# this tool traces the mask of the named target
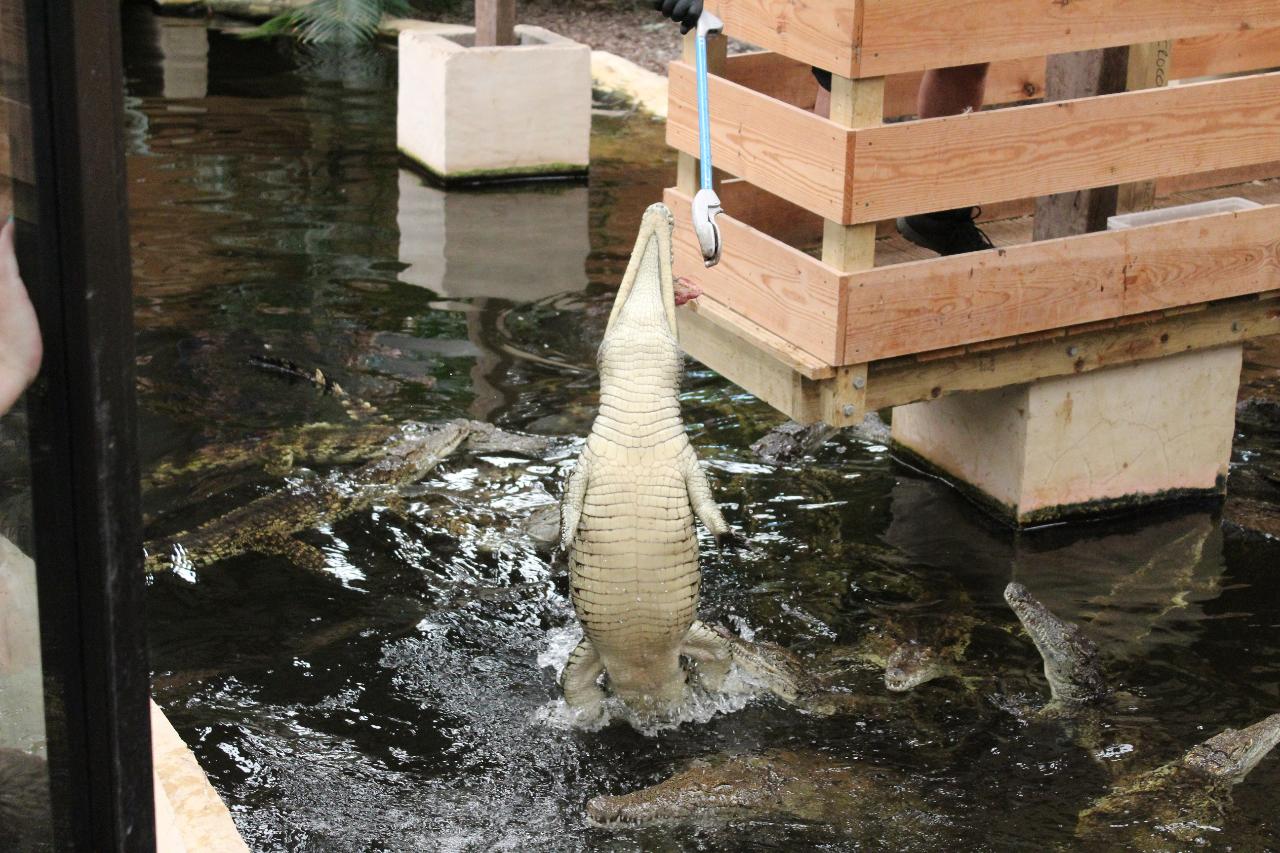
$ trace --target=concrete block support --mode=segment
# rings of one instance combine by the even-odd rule
[[[1100,513],[1119,508],[1174,498],[1223,493],[1235,424],[1235,407],[1243,350],[1236,345],[982,392],[964,393],[895,408],[892,426],[893,443],[903,455],[954,480],[1009,521],[1025,525]]]
[[[585,174],[588,166],[591,100],[590,48],[536,26],[516,26],[517,46],[474,47],[474,29],[460,26],[406,29],[399,34],[399,79],[397,137],[400,151],[446,184]]]

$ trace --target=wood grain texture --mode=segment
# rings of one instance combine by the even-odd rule
[[[704,7],[724,20],[725,35],[794,58],[799,61],[846,76],[856,76],[856,50],[861,4],[850,0],[811,0],[784,2],[777,0],[706,0]]]
[[[516,19],[515,0],[475,0],[475,46],[502,46],[513,45],[517,43],[514,31]]]
[[[823,234],[823,221],[821,217],[739,178],[729,178],[721,181],[717,189],[724,210],[740,222],[791,246],[800,248],[821,246]]]
[[[905,263],[852,275],[848,280],[846,361],[855,363],[1015,336],[1280,288],[1280,204],[1243,212],[1213,215],[1116,232],[1104,232],[934,260]]]
[[[689,277],[710,297],[826,364],[835,365],[841,343],[839,323],[840,271],[741,223],[726,214],[718,217],[725,252],[716,267],[705,268],[690,223],[691,198],[671,187],[664,192],[664,200],[677,219],[673,240],[676,274]]]
[[[1174,80],[1280,68],[1280,28],[1219,33],[1176,40],[1169,60],[1168,77]],[[724,76],[729,80],[806,110],[813,109],[817,88],[810,64],[770,51],[757,51],[729,56]],[[995,61],[991,64],[986,81],[985,104],[991,107],[1042,98],[1045,93],[1046,57],[1038,56]],[[891,74],[886,80],[884,115],[893,118],[915,115],[922,71]]]
[[[1280,27],[1280,5],[1271,0],[1057,0],[859,0],[862,18],[859,34],[860,58],[851,76],[875,76],[988,61],[1048,55],[1147,42]],[[824,50],[832,35],[823,33]]]
[[[855,142],[847,222],[873,221],[912,213],[1027,197],[1280,160],[1280,74],[1273,73],[1174,87],[892,124],[855,131]]]
[[[1228,74],[1280,67],[1280,28],[1268,29],[1254,29],[1216,33],[1180,39],[1173,44],[1169,73],[1170,79],[1186,79],[1209,75]]]
[[[776,353],[762,344],[760,337],[742,334],[738,328],[723,321],[724,314],[732,313],[704,296],[677,311],[680,345],[692,357],[798,422],[810,423],[819,419],[819,383],[803,375],[778,357]]]
[[[1172,42],[1167,40],[1133,45],[1129,47],[1126,90],[1135,91],[1143,89],[1164,87],[1168,84],[1171,61]],[[1121,212],[1133,212],[1151,209],[1154,205],[1156,186],[1154,179],[1121,185],[1118,189],[1117,210]]]
[[[1118,47],[1050,56],[1046,62],[1046,101],[1060,101],[1121,92],[1127,88],[1128,47]],[[1035,204],[1033,239],[1041,240],[1105,230],[1108,217],[1116,214],[1118,187],[1112,185],[1073,190],[1037,198]]]
[[[1043,378],[1082,373],[1199,349],[1211,348],[1280,333],[1280,294],[1270,293],[1261,299],[1233,300],[1196,313],[1172,317],[1158,317],[1142,324],[1084,331],[1065,337],[1025,344],[995,341],[980,350],[928,361],[911,358],[890,359],[870,364],[866,406],[872,410],[941,397],[955,392],[988,390]]]
[[[714,75],[708,81],[713,159],[716,166],[827,218],[839,219],[845,206],[844,187],[849,173],[851,145],[848,130],[815,114],[776,100]],[[694,69],[681,61],[670,64],[669,109],[667,125],[667,143],[686,154],[698,154],[696,94]]]

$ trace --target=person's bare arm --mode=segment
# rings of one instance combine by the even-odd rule
[[[7,412],[26,387],[34,380],[41,362],[42,345],[35,313],[20,275],[14,248],[15,224],[11,217],[0,231],[0,414]]]

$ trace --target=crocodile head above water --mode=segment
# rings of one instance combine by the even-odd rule
[[[677,398],[681,358],[677,335],[675,284],[670,262],[673,216],[665,205],[659,203],[649,206],[643,215],[634,250],[615,299],[598,352],[603,407],[608,395],[642,390],[651,397]]]
[[[1042,603],[1028,592],[1022,584],[1014,582],[1007,586],[1004,594],[1006,600],[1035,644],[1043,660],[1045,676],[1049,683],[1054,702],[1061,705],[1072,706],[1094,703],[1110,695],[1110,690],[1099,668],[1097,647],[1076,625],[1058,618]]]
[[[905,642],[895,648],[887,660],[884,673],[884,682],[887,689],[893,692],[905,692],[946,674],[947,669],[936,650],[929,646],[914,642]]]
[[[1211,777],[1238,784],[1280,743],[1280,714],[1275,714],[1243,729],[1228,729],[1189,750],[1182,760],[1183,765]]]

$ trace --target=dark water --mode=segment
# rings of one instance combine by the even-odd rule
[[[144,498],[155,536],[185,528],[282,485],[280,475],[213,461],[172,481],[155,481],[161,463],[322,422],[358,427],[335,397],[252,370],[247,357],[266,352],[323,369],[389,420],[426,420],[465,415],[563,438],[546,460],[460,453],[440,468],[399,508],[376,507],[306,537],[331,556],[331,577],[304,572],[277,557],[242,555],[190,576],[157,576],[147,598],[156,696],[228,802],[254,850],[384,850],[1043,849],[1070,844],[1077,812],[1107,788],[1107,773],[1057,727],[1025,724],[1001,706],[1044,695],[1038,657],[999,595],[1013,577],[1099,640],[1112,678],[1133,697],[1101,738],[1120,762],[1152,767],[1228,725],[1241,726],[1280,709],[1280,543],[1223,524],[1219,507],[1187,507],[1107,522],[1015,534],[991,522],[946,487],[895,464],[884,447],[848,437],[831,441],[801,467],[763,466],[747,446],[781,419],[769,408],[694,363],[687,374],[683,414],[729,520],[751,540],[741,555],[705,548],[703,614],[808,654],[859,641],[871,627],[905,613],[940,623],[962,610],[975,617],[967,680],[944,679],[890,700],[878,714],[815,718],[764,700],[648,738],[620,725],[588,734],[557,725],[555,671],[574,635],[566,581],[515,522],[557,498],[559,479],[590,425],[596,391],[592,357],[641,212],[675,171],[658,124],[598,103],[591,184],[442,195],[400,168],[394,144],[394,53],[300,53],[287,44],[247,43],[126,7],[132,212],[144,468],[154,476]],[[611,832],[585,826],[584,801],[658,781],[699,756],[779,748],[812,749],[881,773],[903,788],[901,809],[868,816],[853,830],[777,820]],[[1236,792],[1237,815],[1204,836],[1222,849],[1280,848],[1280,757],[1271,757]],[[1280,491],[1264,474],[1280,470],[1277,424],[1265,416],[1241,423],[1233,479],[1274,512]],[[854,689],[884,694],[875,672],[851,675]]]

